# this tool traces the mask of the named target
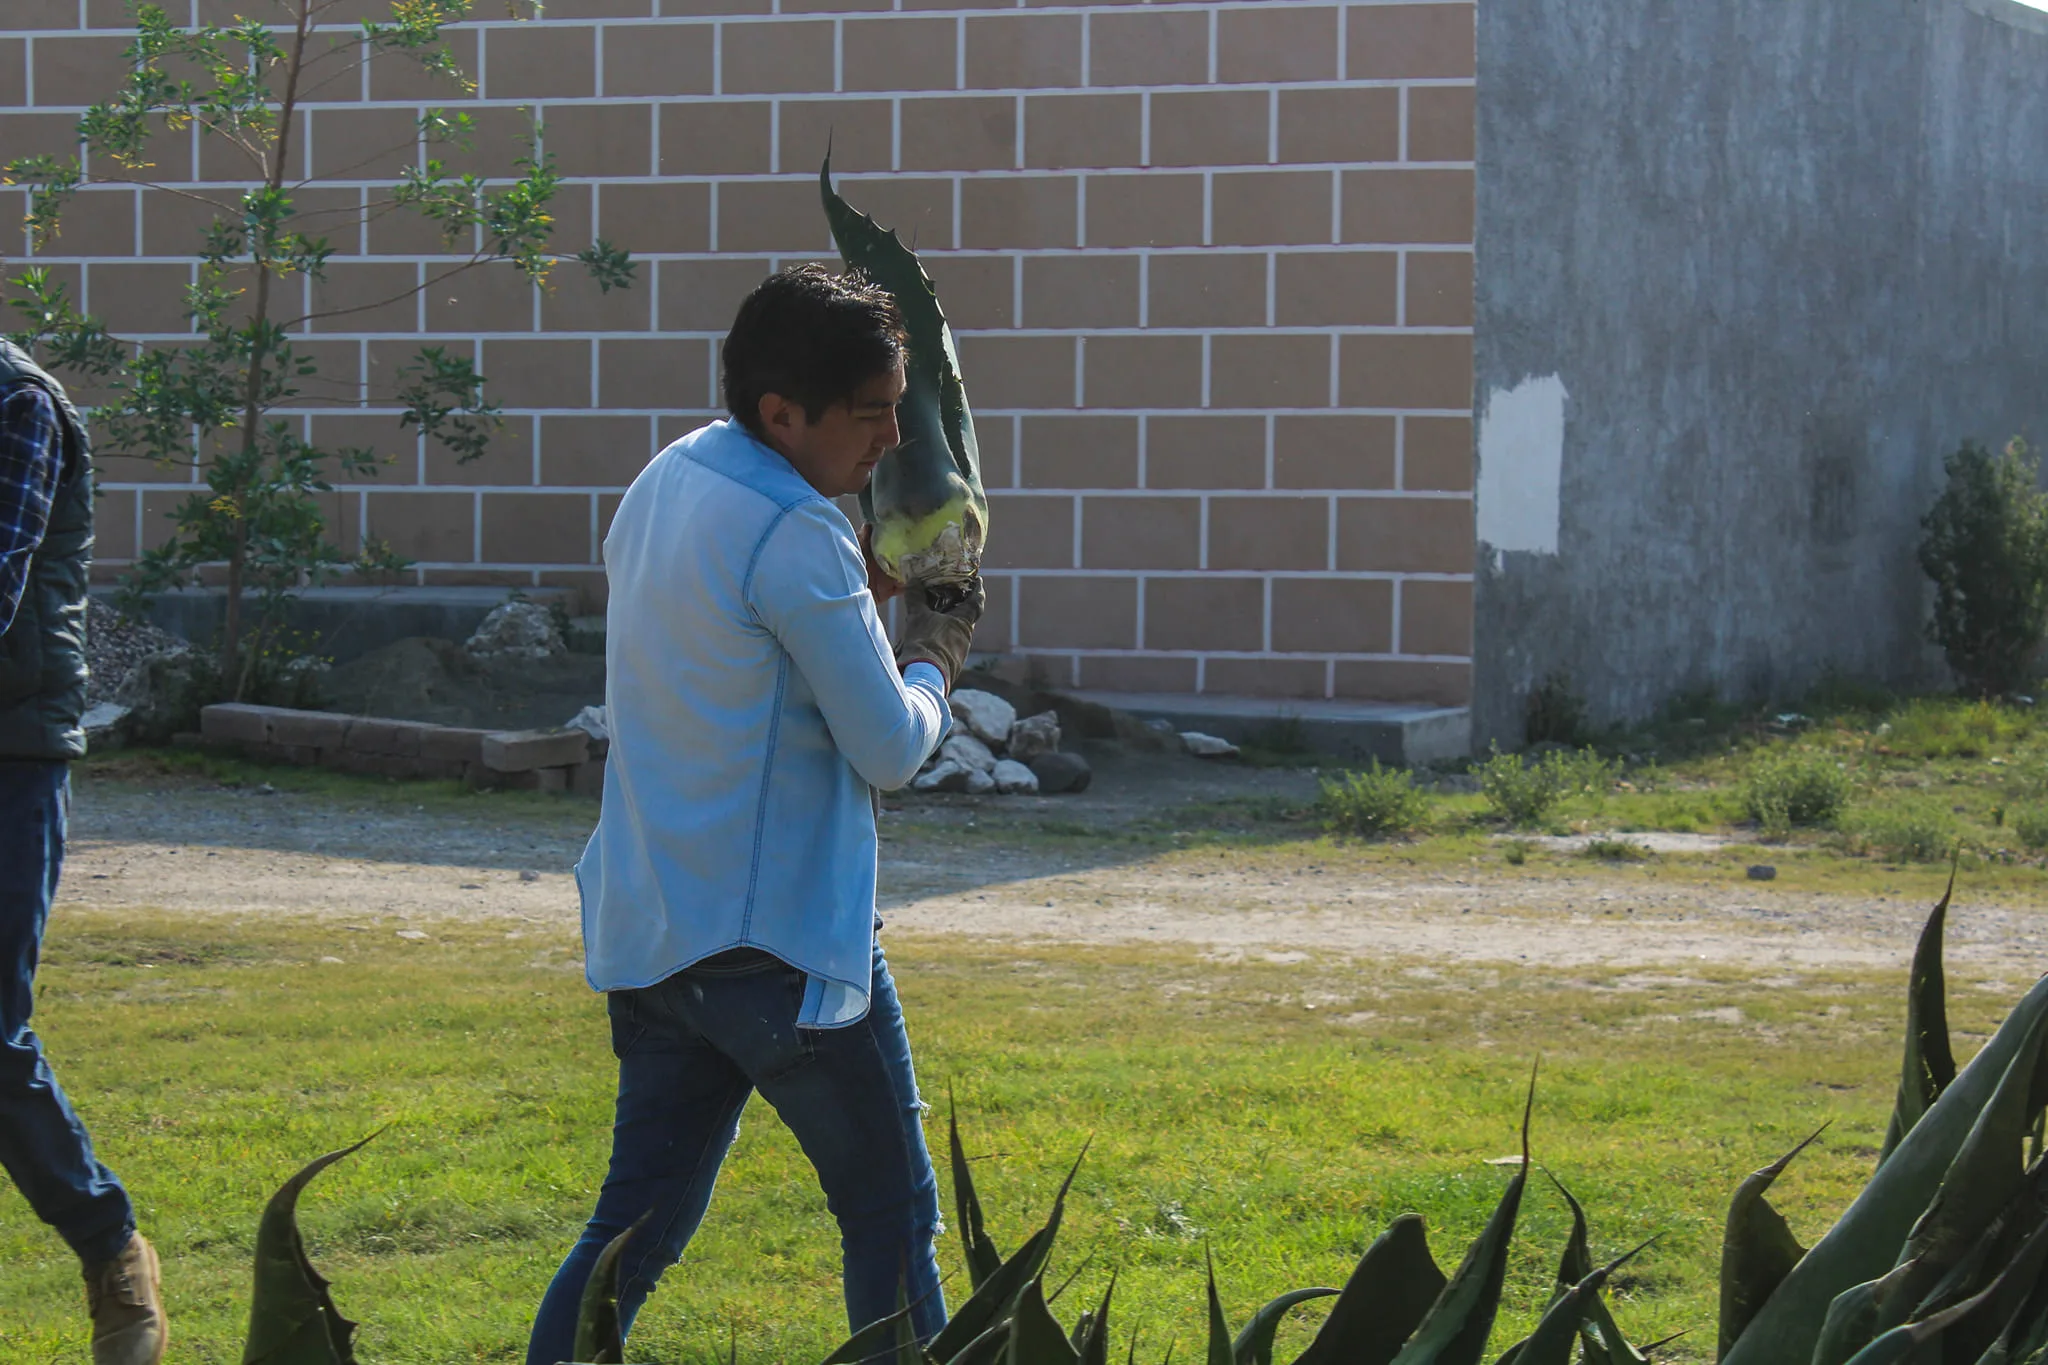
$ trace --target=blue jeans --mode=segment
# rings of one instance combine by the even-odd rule
[[[603,1248],[644,1214],[653,1215],[626,1250],[621,1266],[620,1319],[626,1329],[665,1268],[677,1261],[707,1210],[717,1173],[751,1092],[758,1089],[796,1136],[816,1171],[841,1233],[845,1302],[850,1330],[897,1312],[899,1284],[916,1307],[912,1321],[921,1339],[936,1334],[946,1318],[933,1242],[939,1220],[936,1177],[926,1148],[908,1039],[888,966],[878,943],[873,954],[871,1012],[855,1025],[822,1031],[796,1028],[806,976],[769,955],[722,955],[646,988],[608,993],[612,1046],[621,1066],[610,1165],[592,1217],[544,1295],[529,1345],[527,1365],[550,1365],[571,1360],[580,1299],[592,1266]]]
[[[33,1006],[33,979],[64,852],[69,802],[69,766],[60,762],[0,760],[0,1163],[37,1215],[53,1227],[87,1264],[114,1259],[136,1229],[130,1199],[114,1174],[96,1159],[87,1132],[55,1078],[29,1021]]]

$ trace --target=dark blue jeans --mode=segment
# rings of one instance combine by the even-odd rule
[[[114,1259],[135,1229],[133,1211],[127,1194],[114,1174],[96,1159],[89,1136],[58,1083],[30,1026],[34,973],[64,854],[69,800],[68,765],[58,762],[0,760],[0,1163],[33,1210],[88,1263]]]
[[[612,1040],[620,1071],[610,1167],[591,1219],[546,1291],[529,1344],[528,1365],[570,1362],[581,1294],[601,1249],[646,1213],[653,1216],[627,1249],[621,1268],[621,1323],[627,1328],[664,1269],[676,1262],[702,1219],[745,1103],[757,1088],[793,1132],[812,1163],[841,1231],[845,1301],[850,1330],[896,1312],[900,1283],[916,1307],[912,1323],[924,1339],[943,1326],[946,1314],[933,1244],[939,1218],[936,1180],[926,1147],[908,1039],[888,966],[878,943],[873,956],[871,1007],[865,1020],[843,1029],[797,1029],[805,975],[771,957],[711,960],[646,988],[608,993]]]

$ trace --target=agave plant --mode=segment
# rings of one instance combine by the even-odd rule
[[[1720,1360],[1726,1365],[1876,1365],[1898,1361],[2004,1365],[2048,1363],[2048,1166],[2041,1158],[2043,1116],[2048,1107],[2048,977],[2036,984],[1969,1064],[1958,1073],[1949,1047],[1941,959],[1944,924],[1954,890],[1954,874],[1921,935],[1912,967],[1902,1078],[1886,1143],[1873,1178],[1830,1231],[1809,1250],[1800,1249],[1763,1194],[1799,1149],[1753,1175],[1737,1194],[1724,1245]]]
[[[831,187],[829,154],[821,170],[820,187],[827,221],[844,261],[894,296],[908,333],[907,388],[899,407],[900,445],[884,456],[858,500],[865,518],[875,527],[872,549],[885,571],[910,586],[941,588],[962,584],[978,571],[988,526],[988,506],[980,475],[978,450],[955,343],[932,282],[914,251],[868,216],[852,208]]]

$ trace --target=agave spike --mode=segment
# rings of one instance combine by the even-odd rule
[[[1901,1142],[1830,1231],[1820,1239],[1766,1302],[1720,1365],[1809,1365],[1829,1305],[1847,1290],[1887,1274],[1922,1212],[1927,1208],[1982,1111],[2041,1018],[2048,1013],[2048,978],[2043,979],[2017,1004],[2002,1025]]]
[[[861,512],[875,527],[872,549],[885,571],[909,585],[939,587],[962,585],[978,570],[988,524],[988,505],[981,481],[978,450],[953,335],[940,306],[933,283],[916,256],[899,238],[847,204],[831,187],[829,153],[821,169],[820,189],[828,224],[844,261],[894,296],[909,338],[905,392],[898,410],[900,445],[884,456],[860,499]]]
[[[1039,1277],[1049,1256],[1063,1216],[1064,1202],[1087,1151],[1086,1143],[1058,1191],[1046,1224],[992,1274],[961,1306],[930,1344],[930,1353],[939,1361],[948,1361],[993,1328],[1007,1319],[1028,1285]]]
[[[1529,1135],[1537,1071],[1533,1066],[1522,1125],[1522,1161],[1489,1222],[1408,1342],[1394,1359],[1394,1365],[1480,1365],[1501,1300],[1509,1249],[1529,1171]]]
[[[1651,1244],[1648,1240],[1607,1265],[1594,1270],[1552,1303],[1531,1335],[1511,1351],[1504,1361],[1512,1359],[1514,1365],[1570,1365],[1572,1349],[1588,1319],[1588,1310],[1612,1272]]]
[[[1099,1306],[1091,1313],[1085,1315],[1085,1329],[1077,1331],[1074,1345],[1082,1365],[1108,1365],[1108,1353],[1110,1310],[1118,1273],[1113,1270]],[[1132,1358],[1135,1358],[1136,1340],[1134,1335],[1131,1346]]]
[[[1080,1356],[1051,1312],[1045,1296],[1042,1276],[1032,1280],[1020,1297],[1011,1320],[1012,1328],[1004,1365],[1080,1365]]]
[[[1647,1353],[1632,1346],[1618,1329],[1601,1293],[1596,1292],[1587,1304],[1586,1320],[1581,1329],[1583,1352],[1581,1365],[1647,1365]],[[1593,1272],[1586,1216],[1580,1203],[1555,1175],[1546,1170],[1546,1174],[1565,1200],[1573,1216],[1573,1229],[1561,1260],[1553,1302],[1567,1294]]]
[[[1444,1289],[1447,1281],[1429,1251],[1422,1218],[1409,1213],[1395,1220],[1364,1254],[1314,1339],[1294,1365],[1388,1365],[1413,1333]]]
[[[357,1324],[343,1317],[332,1302],[329,1282],[312,1266],[295,1219],[298,1195],[321,1171],[357,1151],[381,1133],[382,1129],[354,1144],[314,1159],[280,1187],[268,1202],[257,1228],[249,1331],[243,1357],[244,1365],[354,1365],[352,1338]]]
[[[1275,1338],[1279,1327],[1286,1314],[1299,1304],[1321,1298],[1339,1296],[1340,1290],[1326,1287],[1312,1287],[1292,1291],[1275,1298],[1256,1312],[1237,1336],[1232,1345],[1233,1365],[1272,1365]]]
[[[1733,1198],[1725,1226],[1720,1272],[1719,1353],[1725,1357],[1772,1293],[1807,1253],[1766,1197],[1766,1192],[1796,1157],[1827,1130],[1825,1125],[1780,1158],[1746,1177]]]
[[[582,1294],[575,1337],[575,1360],[581,1365],[620,1365],[623,1360],[623,1331],[618,1309],[620,1264],[629,1241],[651,1217],[651,1210],[609,1242],[593,1265]]]
[[[1209,1249],[1205,1244],[1205,1263],[1207,1275],[1207,1365],[1235,1365],[1231,1335],[1221,1306],[1214,1275],[1213,1258]]]
[[[1878,1160],[1880,1165],[1954,1079],[1957,1072],[1946,1019],[1945,984],[1942,956],[1946,914],[1951,904],[1960,855],[1952,858],[1951,874],[1946,891],[1925,924],[1917,944],[1910,973],[1903,1066],[1900,1087]]]
[[[983,1211],[976,1192],[971,1171],[960,1137],[957,1122],[957,1108],[949,1083],[948,1090],[949,1114],[949,1151],[963,1254],[966,1260],[971,1289],[978,1290],[986,1280],[1000,1268],[1003,1258],[985,1231]]]

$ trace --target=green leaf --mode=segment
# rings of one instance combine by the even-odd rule
[[[1582,1365],[1647,1365],[1647,1354],[1630,1345],[1616,1325],[1601,1293],[1596,1292],[1587,1304],[1585,1321],[1581,1326]],[[1573,1216],[1573,1228],[1560,1262],[1558,1281],[1553,1294],[1553,1303],[1570,1293],[1575,1286],[1593,1273],[1586,1216],[1578,1200],[1554,1175],[1550,1175],[1553,1184],[1566,1201]]]
[[[1720,1268],[1719,1353],[1725,1357],[1766,1302],[1806,1254],[1786,1223],[1764,1196],[1774,1181],[1804,1149],[1819,1137],[1824,1128],[1814,1133],[1773,1163],[1752,1173],[1742,1182],[1731,1203],[1725,1227]]]
[[[623,1360],[623,1334],[618,1312],[619,1268],[627,1244],[652,1215],[650,1211],[608,1243],[593,1266],[583,1290],[574,1341],[576,1361],[586,1365],[620,1365]]]
[[[1322,1326],[1296,1365],[1388,1365],[1420,1324],[1447,1283],[1429,1251],[1422,1217],[1409,1213],[1395,1220],[1364,1254]]]
[[[1952,898],[1959,860],[1953,860],[1947,889],[1922,929],[1910,971],[1903,1068],[1900,1086],[1879,1158],[1880,1166],[1955,1078],[1957,1072],[1946,1019],[1944,972],[1942,958],[1945,920]]]
[[[1533,1069],[1522,1127],[1522,1162],[1490,1220],[1411,1338],[1395,1358],[1395,1365],[1480,1365],[1501,1300],[1508,1254],[1529,1170],[1529,1131],[1536,1078]]]
[[[1239,1333],[1232,1345],[1233,1365],[1272,1365],[1275,1336],[1281,1322],[1290,1310],[1301,1303],[1320,1298],[1339,1296],[1340,1290],[1326,1287],[1312,1287],[1292,1291],[1275,1298],[1260,1309]]]
[[[2032,987],[1995,1033],[1897,1147],[1832,1229],[1812,1248],[1759,1311],[1720,1365],[1809,1365],[1829,1304],[1846,1289],[1886,1275],[2012,1062],[2048,1011],[2048,978]]]
[[[1234,1365],[1232,1338],[1221,1306],[1214,1275],[1213,1260],[1205,1246],[1205,1262],[1207,1270],[1207,1365]]]
[[[1041,1277],[1032,1280],[1020,1297],[1012,1319],[1012,1328],[1004,1365],[1079,1365],[1080,1357],[1048,1307]]]
[[[1087,1151],[1085,1146],[1060,1187],[1047,1223],[970,1295],[930,1344],[930,1355],[943,1362],[965,1354],[967,1347],[1009,1316],[1026,1289],[1043,1272],[1062,1219],[1065,1199]]]
[[[908,1326],[914,1305],[905,1305],[890,1315],[862,1327],[823,1361],[820,1365],[860,1365],[864,1362],[876,1362],[904,1352],[902,1328]]]
[[[1597,1300],[1602,1287],[1615,1269],[1642,1251],[1650,1243],[1646,1242],[1607,1265],[1594,1270],[1552,1302],[1532,1334],[1512,1349],[1504,1361],[1512,1360],[1513,1365],[1570,1365],[1572,1349],[1588,1319],[1588,1309]]]
[[[949,1088],[949,1150],[960,1238],[972,1289],[978,1290],[1002,1265],[1002,1256],[985,1231],[983,1211],[976,1192],[971,1172],[960,1137],[957,1122],[957,1109]]]
[[[332,1302],[328,1283],[310,1263],[295,1219],[299,1193],[324,1169],[360,1149],[378,1135],[374,1133],[355,1144],[316,1158],[290,1179],[270,1198],[257,1227],[249,1333],[243,1357],[244,1365],[354,1365],[352,1338],[357,1324],[343,1317]]]
[[[1092,1313],[1084,1315],[1084,1322],[1076,1334],[1075,1348],[1082,1365],[1108,1365],[1110,1307],[1116,1284],[1116,1275],[1114,1271],[1099,1306]]]
[[[884,456],[858,500],[865,519],[877,525],[876,550],[884,568],[902,580],[954,582],[978,565],[988,523],[988,506],[980,474],[978,449],[955,342],[932,283],[914,251],[836,194],[831,186],[829,152],[821,169],[820,189],[828,224],[844,261],[894,297],[908,334],[907,388],[897,412],[902,443]],[[930,552],[944,524],[958,526],[963,557],[957,562],[928,561],[936,576],[921,574],[908,566],[908,556]],[[899,547],[890,531],[900,526],[909,540]]]

